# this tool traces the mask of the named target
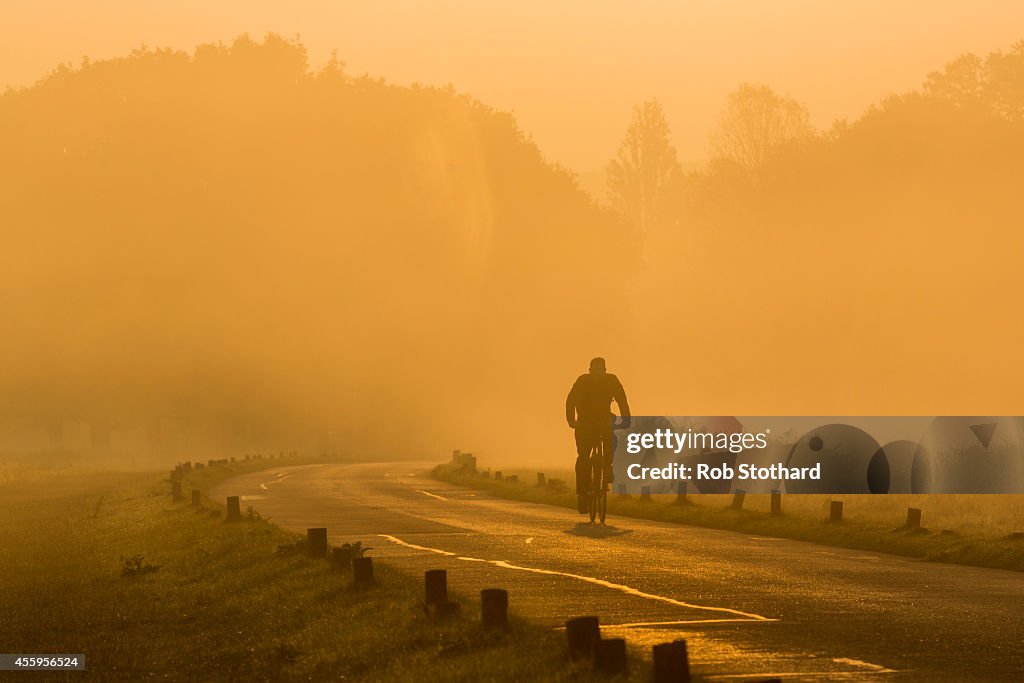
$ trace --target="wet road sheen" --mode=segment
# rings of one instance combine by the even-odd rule
[[[502,587],[510,592],[510,611],[556,628],[575,615],[599,615],[605,637],[624,637],[638,656],[646,655],[651,644],[686,637],[693,671],[713,680],[752,680],[771,675],[794,681],[812,680],[961,681],[1024,680],[1024,577],[1022,573],[923,562],[881,554],[628,518],[609,518],[607,529],[582,524],[584,517],[564,508],[500,500],[483,493],[431,480],[423,463],[316,465],[271,469],[234,478],[209,491],[214,499],[234,494],[278,525],[302,533],[310,526],[326,526],[331,544],[360,540],[373,547],[372,555],[413,574],[432,568],[448,569],[450,590],[474,597],[481,588]]]

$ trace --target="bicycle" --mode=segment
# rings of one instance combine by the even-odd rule
[[[602,526],[606,524],[608,484],[606,480],[607,470],[605,464],[605,439],[601,436],[591,448],[589,456],[591,474],[590,489],[588,505],[588,513],[592,525],[597,518]],[[616,424],[614,416],[611,423],[612,436],[612,447],[614,451],[616,439],[614,433],[615,429],[624,429],[623,423]]]
[[[607,510],[607,489],[604,447],[604,439],[600,437],[591,449],[589,456],[591,467],[591,476],[589,502],[588,510],[590,523],[593,524],[598,517],[601,525],[605,525]]]

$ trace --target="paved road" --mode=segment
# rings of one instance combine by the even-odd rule
[[[599,614],[605,636],[622,636],[641,655],[651,644],[683,637],[689,641],[693,671],[713,680],[739,681],[772,675],[794,680],[970,681],[1024,681],[1024,573],[921,562],[888,555],[628,518],[610,518],[607,530],[581,524],[582,517],[564,508],[507,501],[430,479],[423,463],[348,465],[318,465],[273,469],[237,477],[210,491],[213,497],[236,495],[281,526],[301,532],[311,526],[327,526],[332,544],[360,540],[374,547],[372,554],[415,574],[430,568],[448,568],[450,589],[472,596],[485,587],[507,587],[512,611],[557,628],[572,616]]]

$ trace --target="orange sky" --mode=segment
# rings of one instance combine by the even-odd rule
[[[426,3],[404,0],[353,2],[342,0],[239,0],[152,2],[133,0],[4,0],[0,13],[0,85],[27,85],[58,63],[118,56],[141,44],[188,49],[200,42],[229,41],[239,33],[300,35],[319,65],[335,47],[352,72],[383,76],[395,82],[450,83],[499,109],[512,110],[550,158],[583,172],[604,166],[622,137],[632,104],[655,95],[663,100],[683,159],[699,159],[706,153],[706,137],[727,92],[743,81],[763,81],[807,103],[817,125],[828,125],[834,117],[853,117],[886,93],[916,87],[927,73],[962,52],[986,53],[1024,38],[1024,3],[1014,0],[908,2],[896,0],[776,0],[772,2],[727,0],[616,2],[593,0],[550,3],[531,0],[501,3],[454,0]]]

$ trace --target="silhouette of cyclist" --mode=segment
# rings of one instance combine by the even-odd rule
[[[622,422],[620,426],[624,429],[630,427],[631,415],[624,389],[618,378],[613,374],[607,373],[604,358],[596,357],[590,361],[589,372],[578,377],[566,398],[566,417],[569,427],[574,429],[577,452],[576,469],[576,488],[581,512],[586,512],[585,501],[589,491],[588,459],[591,449],[603,439],[606,458],[606,481],[613,482],[612,463],[614,448],[613,424],[614,418],[610,405],[614,399],[621,414]]]

